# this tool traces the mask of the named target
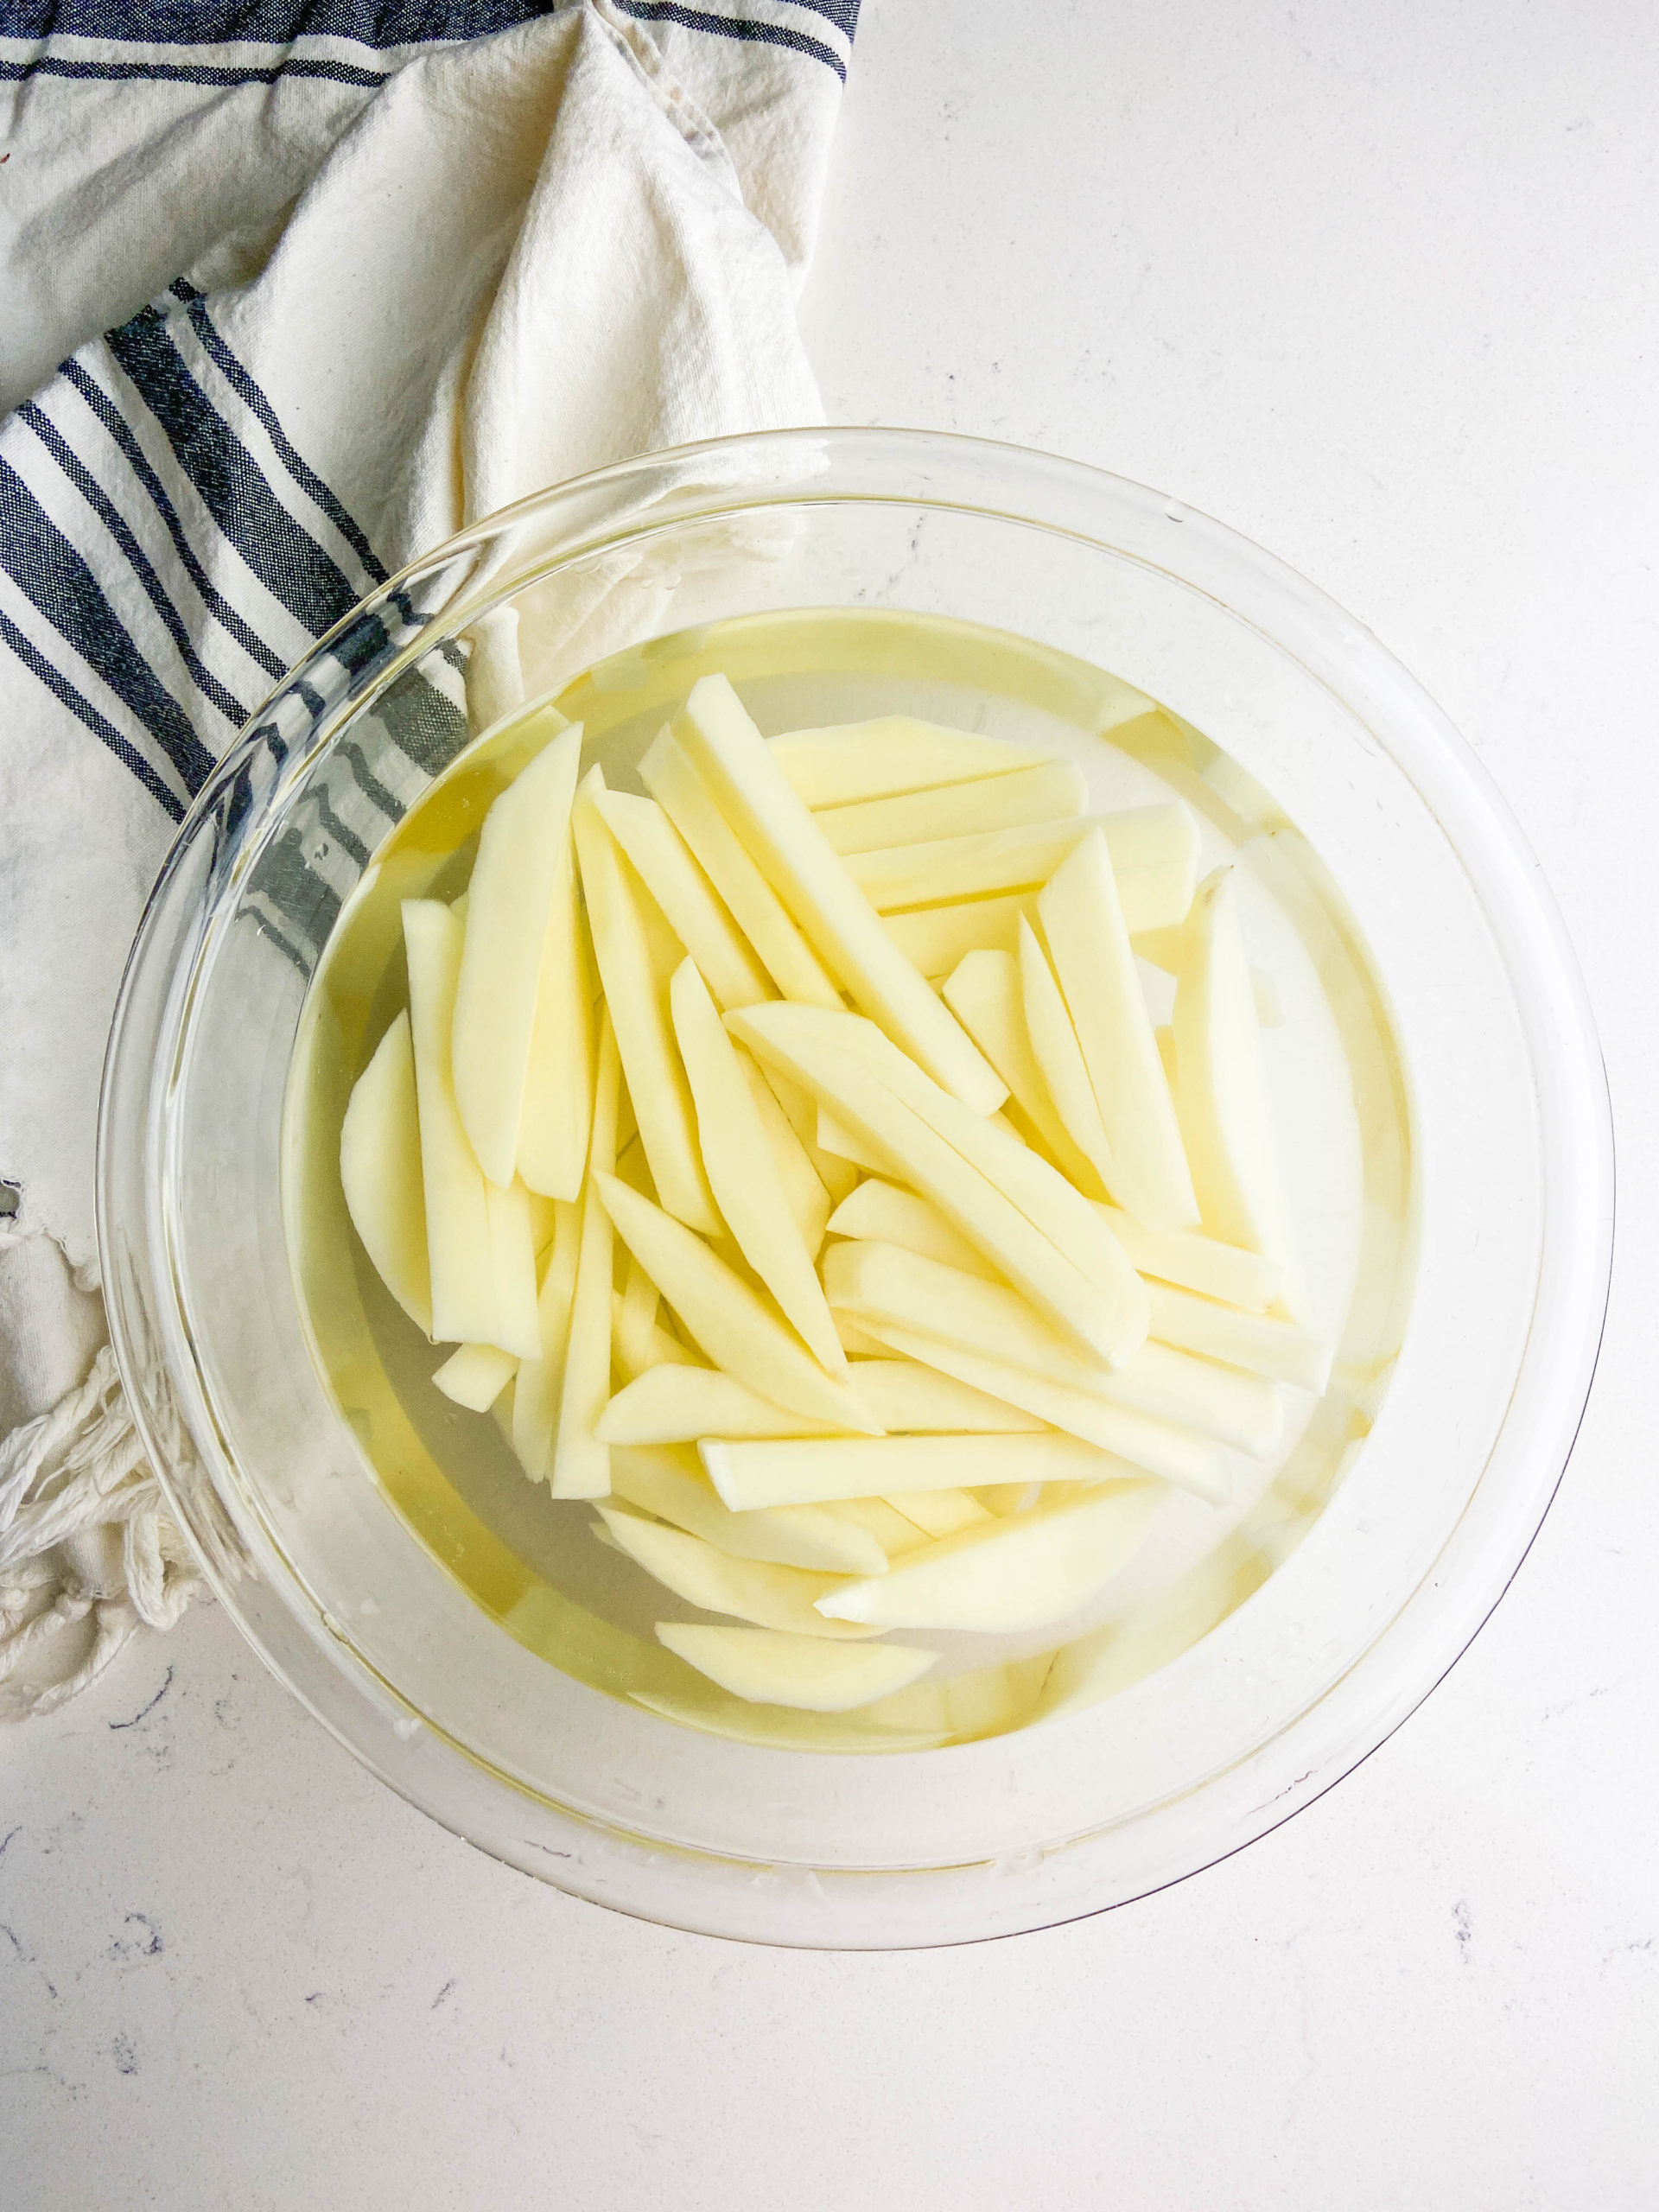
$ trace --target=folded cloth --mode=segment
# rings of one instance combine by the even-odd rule
[[[194,1575],[122,1405],[97,1299],[92,1217],[93,1126],[104,1042],[124,955],[173,830],[219,755],[278,676],[362,595],[412,556],[512,499],[627,454],[703,437],[822,419],[793,306],[811,243],[859,0],[182,0],[141,12],[124,0],[14,0],[0,12],[0,887],[8,1029],[0,1091],[0,1714],[60,1701],[105,1664],[140,1621],[168,1625],[189,1598]]]

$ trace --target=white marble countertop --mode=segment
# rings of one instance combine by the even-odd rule
[[[91,2203],[187,2212],[571,2208],[1044,2212],[1109,2202],[1122,2212],[1620,2212],[1659,2203],[1659,1618],[1651,1335],[1659,1283],[1659,931],[1654,918],[1659,398],[1651,259],[1659,215],[1659,41],[1637,0],[1351,0],[1332,8],[1242,6],[1222,0],[874,0],[861,31],[806,324],[832,417],[976,430],[1100,461],[1224,518],[1304,570],[1375,629],[1450,710],[1509,796],[1560,897],[1595,998],[1621,1122],[1620,1241],[1611,1323],[1591,1413],[1557,1506],[1497,1617],[1428,1705],[1356,1775],[1282,1830],[1211,1872],[1129,1909],[1050,1935],[955,1952],[881,1957],[772,1954],[665,1932],[575,1904],[470,1852],[370,1780],[266,1678],[224,1618],[205,1609],[60,1716],[6,1736],[0,1790],[0,2203],[29,2212]]]

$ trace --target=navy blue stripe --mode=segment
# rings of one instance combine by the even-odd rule
[[[850,44],[855,39],[861,0],[796,0],[796,4],[808,8],[826,19],[842,33]]]
[[[30,400],[18,410],[19,417],[30,427],[124,552],[150,601],[169,632],[186,666],[204,696],[236,728],[247,719],[248,711],[200,660],[190,641],[184,622],[149,561],[120,512],[35,403]]]
[[[359,867],[366,867],[370,857],[369,849],[349,826],[336,814],[324,794],[320,791],[316,795],[316,811],[318,826],[330,836]]]
[[[149,306],[106,336],[106,343],[159,423],[219,526],[262,582],[315,635],[321,635],[351,611],[359,595],[333,560],[279,502],[253,460],[195,383],[158,309]]]
[[[244,651],[274,679],[282,677],[287,663],[267,645],[210,582],[185,532],[179,516],[130,424],[107,394],[80,363],[72,358],[61,364],[60,372],[80,395],[112,437],[162,518],[182,564],[207,610]]]
[[[143,80],[196,84],[219,87],[233,87],[254,84],[270,86],[287,76],[322,79],[353,86],[375,88],[385,82],[389,73],[367,70],[329,60],[290,59],[269,68],[235,68],[174,63],[115,63],[73,60],[54,55],[40,55],[23,64],[0,60],[0,81],[22,82],[41,75],[79,81],[116,81]]]
[[[684,28],[720,35],[741,41],[771,44],[813,57],[827,65],[845,83],[846,67],[838,54],[821,41],[784,26],[753,19],[726,17],[674,4],[674,0],[613,0],[620,11],[633,18],[647,22],[667,21]]]
[[[107,747],[137,778],[175,823],[183,820],[184,805],[133,747],[35,646],[0,608],[0,639]]]
[[[340,755],[351,766],[354,780],[365,797],[392,823],[401,820],[406,810],[403,803],[375,775],[359,743],[353,739],[341,745]]]
[[[9,462],[0,456],[0,566],[3,566],[40,612],[149,728],[193,795],[200,788],[213,766],[213,757],[201,743],[180,705],[157,678],[105,598],[91,569]]]
[[[338,38],[378,49],[481,37],[555,11],[558,0],[5,0],[0,6],[0,35],[33,39],[70,35],[147,44],[289,43],[301,38]]]
[[[274,408],[212,323],[202,294],[181,276],[169,289],[187,306],[192,323],[210,357],[261,424],[295,482],[328,518],[357,553],[374,582],[385,582],[390,574],[375,554],[371,542],[329,486],[313,471],[286,435]]]

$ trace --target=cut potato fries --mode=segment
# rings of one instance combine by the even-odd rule
[[[699,1447],[703,1465],[719,1497],[734,1511],[882,1495],[908,1513],[903,1495],[970,1488],[1006,1479],[1011,1465],[1030,1481],[1135,1479],[1142,1471],[1070,1435],[1046,1432],[1024,1437],[1016,1448],[995,1435],[944,1434],[755,1441],[708,1439]]]
[[[458,1108],[478,1161],[493,1184],[504,1186],[514,1180],[544,954],[550,933],[563,937],[569,930],[569,826],[582,734],[581,724],[559,728],[557,715],[545,709],[541,717],[556,734],[495,800],[484,821],[468,888],[464,944],[454,1008],[454,1066]],[[551,1195],[574,1197],[582,1165],[576,1159],[563,1187]]]
[[[340,1179],[352,1224],[381,1280],[402,1309],[423,1333],[432,1336],[432,1306],[416,1072],[409,1013],[398,1013],[353,1090],[341,1127]]]
[[[809,1416],[764,1399],[734,1376],[716,1369],[660,1364],[641,1371],[610,1400],[596,1427],[601,1439],[613,1445],[654,1446],[695,1442],[704,1437],[778,1438],[842,1433],[839,1423]]]
[[[908,1687],[936,1663],[937,1653],[899,1645],[849,1645],[815,1637],[791,1636],[764,1629],[664,1622],[656,1625],[660,1643],[731,1694],[745,1700],[823,1713],[847,1712]]]
[[[1232,1493],[1224,1450],[1214,1439],[1084,1391],[1063,1386],[1006,1361],[976,1353],[919,1331],[872,1320],[868,1333],[890,1351],[930,1365],[982,1392],[1024,1408],[1045,1422],[1213,1503],[1224,1503]]]
[[[1145,1336],[1146,1293],[1114,1239],[1100,1240],[1081,1232],[1078,1214],[1092,1211],[1055,1171],[1012,1137],[963,1108],[899,1054],[880,1053],[880,1033],[852,1021],[791,1006],[760,1006],[726,1018],[754,1053],[810,1089],[874,1151],[886,1170],[927,1195],[1002,1274],[1083,1343],[1112,1358],[1126,1357]],[[885,1079],[902,1065],[906,1096],[898,1096]]]
[[[643,1707],[747,1743],[850,1751],[969,1742],[1047,1712],[1054,1641],[962,1656],[874,1641],[890,1629],[1034,1637],[1093,1606],[1172,1497],[1171,1556],[1213,1520],[1212,1546],[1234,1529],[1233,1487],[1283,1447],[1289,1391],[1324,1392],[1333,1347],[1309,1325],[1252,976],[1226,871],[1198,884],[1198,824],[1181,800],[1091,814],[1084,771],[1068,759],[900,715],[764,739],[724,676],[702,675],[644,757],[645,797],[577,773],[583,732],[543,705],[506,724],[524,765],[490,804],[461,896],[402,904],[409,997],[360,1071],[340,1127],[340,1181],[355,1236],[398,1307],[445,1352],[426,1358],[445,1423],[486,1419],[551,1499],[592,1502],[593,1565],[656,1583],[630,1691]],[[668,1596],[723,1622],[655,1618]],[[1136,726],[1157,710],[1123,690]]]
[[[949,1011],[893,944],[839,857],[794,791],[726,677],[701,678],[671,728],[675,740],[824,964],[861,1009],[879,1023],[936,1081],[976,1112],[988,1113],[1001,1104],[1006,1090]]]
[[[576,798],[573,823],[595,957],[639,1131],[659,1202],[670,1213],[706,1235],[718,1235],[722,1226],[700,1152],[690,1090],[674,1036],[667,1001],[667,977],[657,974],[642,902],[645,890],[618,848],[596,804],[604,785],[598,767],[590,772]]]
[[[748,851],[669,730],[664,730],[646,754],[640,768],[643,779],[695,856],[779,991],[793,1000],[839,1008],[841,995]]]
[[[601,1031],[587,1181],[582,1199],[575,1271],[565,1338],[550,1484],[555,1497],[588,1498],[605,1496],[610,1488],[608,1448],[594,1433],[608,1395],[613,1320],[612,1304],[614,1254],[612,1217],[601,1188],[615,1154],[620,1058],[607,1011]]]
[[[951,786],[836,807],[816,813],[815,819],[834,851],[844,855],[908,845],[935,839],[1052,822],[1083,814],[1087,805],[1087,784],[1081,770],[1071,761],[1054,761]]]
[[[908,1555],[882,1576],[857,1581],[817,1599],[817,1610],[824,1620],[866,1623],[871,1627],[1023,1631],[1046,1627],[1079,1608],[1126,1563],[1141,1542],[1158,1501],[1155,1484],[1136,1483],[1086,1492],[1008,1519],[995,1519]]]
[[[489,1185],[474,1154],[456,1105],[451,1065],[451,1040],[464,927],[442,903],[411,899],[403,906],[432,1301],[432,1335],[439,1341],[499,1344],[499,1348],[527,1357],[536,1352],[533,1275],[528,1313],[516,1301],[504,1311],[499,1291],[523,1289],[498,1271],[491,1230]]]
[[[983,951],[1013,952],[1017,947],[1020,922],[1032,906],[1031,893],[1019,893],[883,914],[883,923],[892,940],[919,971],[931,980],[949,976],[964,959]],[[946,991],[946,1000],[965,1027],[969,1027],[961,1008],[956,1006]],[[975,1038],[988,1060],[993,1057],[982,1039]]]
[[[995,1274],[975,1245],[959,1233],[928,1200],[875,1176],[860,1184],[830,1218],[829,1230],[839,1236],[885,1242],[966,1273],[995,1278]]]
[[[872,1433],[880,1427],[867,1417],[846,1382],[827,1374],[775,1311],[705,1243],[669,1215],[607,1173],[594,1173],[596,1194],[631,1253],[645,1269],[693,1339],[715,1365],[728,1370],[763,1397],[856,1433]]]
[[[771,741],[771,749],[797,794],[810,809],[830,808],[952,785],[1047,765],[1047,758],[1023,745],[932,724],[906,715],[890,715],[859,723],[794,732]]]
[[[1116,1164],[1072,1020],[1046,953],[1030,924],[1023,919],[1019,931],[1019,972],[1021,1012],[1033,1058],[1053,1115],[1070,1148],[1088,1162],[1088,1187],[1111,1192],[1118,1182]],[[1057,1147],[1057,1158],[1069,1155]]]
[[[1162,1283],[1149,1286],[1153,1334],[1160,1341],[1281,1382],[1318,1393],[1329,1382],[1332,1349],[1305,1327],[1263,1314],[1243,1312]]]
[[[709,879],[657,800],[602,788],[594,795],[601,816],[701,973],[721,1009],[753,1003],[772,995],[767,978]]]
[[[887,1571],[887,1551],[869,1529],[810,1505],[734,1515],[720,1499],[694,1453],[688,1450],[619,1448],[611,1455],[614,1496],[734,1556],[821,1573],[875,1574]]]
[[[790,1633],[869,1637],[880,1629],[849,1622],[828,1621],[814,1611],[817,1599],[832,1597],[847,1586],[845,1578],[729,1554],[702,1538],[627,1509],[601,1504],[598,1509],[603,1525],[617,1546],[675,1594],[701,1609]]]
[[[1192,902],[1198,861],[1197,827],[1184,804],[1173,802],[1110,815],[1075,817],[849,855],[845,866],[874,906],[883,912],[982,898],[991,893],[1033,890],[1045,884],[1074,846],[1097,827],[1106,836],[1130,930],[1137,934],[1183,920]]]
[[[1021,982],[1020,957],[1024,937],[1031,935],[1021,910],[1013,916],[1007,950],[995,949],[983,940],[957,963],[944,987],[944,998],[1009,1088],[1012,1099],[1029,1121],[1043,1147],[1073,1183],[1090,1195],[1103,1194],[1106,1187],[1098,1169],[1072,1136],[1057,1106],[1053,1086],[1046,1077],[1034,1051]],[[1108,1154],[1096,1113],[1084,1116],[1085,1131]],[[1081,1058],[1073,1051],[1063,1064],[1068,1071]],[[1052,999],[1046,1002],[1051,1025],[1053,1020]]]
[[[1173,1023],[1180,1122],[1205,1225],[1214,1235],[1275,1260],[1283,1270],[1282,1301],[1294,1319],[1305,1318],[1306,1294],[1267,1079],[1250,974],[1238,925],[1230,875],[1224,869],[1206,879],[1196,899],[1177,982]]]
[[[790,1211],[810,1255],[815,1259],[821,1248],[832,1208],[830,1197],[812,1158],[797,1134],[765,1074],[746,1050],[736,1047],[738,1063],[754,1103]]]
[[[821,1365],[833,1375],[845,1376],[846,1363],[806,1241],[799,1230],[773,1152],[772,1142],[733,1042],[694,963],[687,958],[671,979],[671,1004],[674,1032],[691,1090],[702,1155],[717,1206],[740,1251]]]
[[[1140,1274],[1250,1313],[1263,1313],[1280,1298],[1283,1273],[1275,1262],[1197,1231],[1149,1230],[1115,1206],[1107,1205],[1103,1211]]]
[[[1047,949],[1075,1032],[1111,1151],[1114,1175],[1104,1179],[1127,1210],[1152,1228],[1184,1228],[1198,1223],[1198,1211],[1173,1105],[1161,1066],[1104,837],[1096,830],[1079,842],[1054,873],[1036,902]]]
[[[487,1412],[520,1366],[518,1358],[490,1345],[461,1345],[435,1370],[432,1378],[435,1387],[455,1403],[474,1412]]]

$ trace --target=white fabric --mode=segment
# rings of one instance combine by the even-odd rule
[[[5,947],[8,1040],[0,1062],[0,1176],[19,1193],[16,1220],[0,1231],[0,1677],[14,1711],[29,1707],[41,1673],[88,1680],[142,1621],[163,1627],[188,1599],[192,1570],[163,1518],[113,1382],[93,1279],[92,1153],[98,1082],[110,1010],[145,893],[194,787],[282,669],[387,571],[505,501],[609,460],[697,437],[820,419],[792,302],[812,236],[856,4],[829,0],[740,0],[717,14],[642,0],[585,0],[478,38],[378,44],[367,0],[296,7],[283,38],[155,46],[120,35],[120,6],[77,0],[38,39],[1,38],[0,140],[9,148],[0,255],[0,941]],[[442,21],[475,24],[491,0],[461,0]],[[282,0],[243,13],[275,21]]]

